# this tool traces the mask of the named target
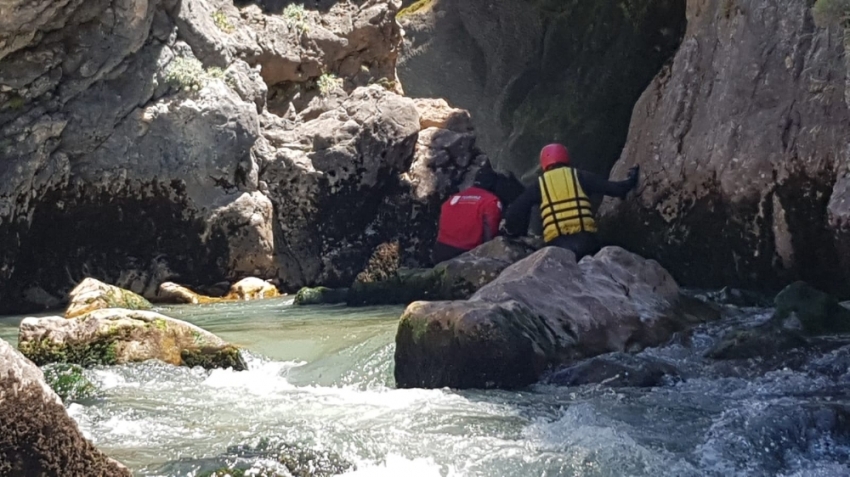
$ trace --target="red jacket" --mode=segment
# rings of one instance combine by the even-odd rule
[[[442,204],[437,241],[443,244],[463,250],[470,250],[487,241],[497,236],[501,219],[501,204],[497,196],[486,190],[476,187],[471,187],[451,197]]]

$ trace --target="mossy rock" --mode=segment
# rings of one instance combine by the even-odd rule
[[[782,323],[793,314],[798,318],[806,334],[813,335],[850,332],[850,310],[843,307],[835,297],[816,289],[804,282],[795,282],[781,291],[774,300],[776,309],[774,319]]]
[[[238,347],[231,345],[227,345],[222,347],[204,347],[196,349],[184,349],[181,353],[183,364],[190,367],[199,366],[205,369],[230,368],[236,371],[243,371],[247,369],[247,366]]]
[[[150,302],[141,296],[131,291],[122,289],[91,278],[86,278],[73,289],[70,294],[70,302],[65,313],[65,318],[73,318],[84,315],[98,309],[117,308],[131,310],[149,310],[153,307]]]
[[[36,364],[69,363],[84,366],[110,365],[144,361],[154,359],[175,365],[200,366],[207,368],[232,368],[238,370],[247,369],[238,348],[227,343],[213,334],[194,325],[153,312],[118,309],[101,309],[73,319],[54,317],[24,318],[19,329],[19,350]]]
[[[86,378],[82,367],[76,364],[58,363],[45,365],[42,369],[46,382],[63,401],[73,401],[92,398],[96,396],[97,392],[97,388]]]
[[[416,269],[414,270],[400,271],[397,275],[387,280],[371,282],[355,282],[349,290],[347,300],[348,306],[361,306],[407,304],[420,300],[434,300],[447,299],[444,284],[444,273],[435,269]]]
[[[293,304],[301,306],[309,305],[332,304],[346,303],[349,289],[345,288],[309,287],[304,287],[299,290],[296,295]]]

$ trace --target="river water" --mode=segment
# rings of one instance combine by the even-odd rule
[[[234,461],[233,446],[251,445],[265,439],[338,455],[357,467],[346,475],[391,476],[523,476],[640,477],[745,476],[819,477],[850,476],[850,422],[829,407],[850,402],[847,368],[829,375],[805,369],[781,369],[762,374],[710,366],[699,354],[734,323],[756,324],[769,316],[770,310],[726,308],[724,322],[699,328],[687,342],[644,352],[678,366],[688,378],[650,389],[612,388],[596,385],[565,387],[538,385],[522,391],[395,390],[392,375],[395,328],[402,308],[293,307],[286,299],[244,303],[169,307],[158,311],[196,324],[248,350],[249,371],[187,369],[152,362],[87,370],[87,374],[100,390],[99,398],[65,404],[85,434],[104,452],[129,466],[137,476],[193,476]],[[0,318],[0,337],[15,343],[19,317]],[[263,464],[264,456],[243,455],[241,462]],[[849,355],[850,349],[842,348],[833,353]]]

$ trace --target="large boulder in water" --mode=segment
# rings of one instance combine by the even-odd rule
[[[674,333],[696,322],[716,317],[715,313],[700,308],[686,311],[676,282],[657,262],[645,259],[616,247],[608,247],[577,264],[572,253],[561,248],[547,247],[508,268],[495,280],[482,288],[467,301],[417,302],[410,305],[401,317],[396,338],[395,376],[398,387],[514,388],[534,383],[546,368],[613,351],[632,352],[664,343]]]
[[[80,432],[75,422],[67,413],[60,399],[46,384],[41,370],[23,356],[5,341],[0,340],[0,430],[0,476],[97,476],[104,477],[131,476],[130,472],[122,465],[99,452]]]
[[[19,348],[22,353],[38,365],[56,362],[79,364],[85,366],[118,364],[156,359],[175,365],[200,366],[207,368],[232,368],[238,370],[247,369],[238,349],[218,337],[194,325],[153,312],[119,309],[101,309],[73,319],[58,317],[25,318],[21,323],[19,334]]]
[[[104,283],[92,278],[86,278],[77,285],[70,293],[70,302],[65,313],[65,318],[73,318],[84,315],[95,310],[107,308],[121,308],[133,310],[148,310],[153,307],[146,299],[130,291]]]

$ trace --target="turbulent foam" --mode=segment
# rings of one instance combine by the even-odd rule
[[[213,312],[188,307],[186,313],[208,313],[199,318],[225,339],[246,343],[248,371],[187,369],[152,362],[88,370],[87,375],[103,393],[97,401],[70,404],[69,411],[86,435],[111,456],[132,466],[135,475],[192,476],[201,461],[208,468],[228,464],[227,448],[267,437],[298,446],[335,453],[358,468],[346,475],[379,476],[523,477],[530,475],[569,475],[577,477],[708,477],[743,476],[818,477],[850,475],[845,464],[850,456],[845,429],[823,425],[822,408],[841,400],[833,390],[842,388],[832,375],[783,368],[752,379],[721,376],[709,368],[700,354],[728,325],[698,329],[690,348],[682,343],[643,352],[687,371],[685,381],[651,389],[608,389],[597,384],[568,389],[542,385],[518,392],[499,391],[399,390],[392,388],[393,337],[398,314],[391,310],[378,319],[363,311],[334,308],[288,309],[276,316],[259,306],[243,316],[226,306]],[[763,310],[732,318],[740,323],[757,323],[764,319]],[[784,453],[760,444],[785,443]],[[256,342],[265,352],[253,350]]]

